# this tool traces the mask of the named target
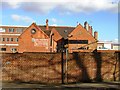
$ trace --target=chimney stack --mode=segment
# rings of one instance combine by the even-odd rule
[[[98,32],[96,30],[94,33],[94,37],[97,41],[98,39]]]
[[[89,30],[88,30],[91,35],[92,35],[92,26],[89,26]]]
[[[84,26],[84,27],[88,32],[89,27],[89,23],[88,25],[87,21],[85,21]]]
[[[46,30],[49,30],[48,19],[46,19]]]

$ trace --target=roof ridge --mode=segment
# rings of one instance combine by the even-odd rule
[[[60,28],[69,27],[67,28],[71,27],[69,28],[75,28],[75,26],[55,26],[49,25],[49,27],[62,27]],[[45,25],[36,25],[39,26],[47,26]]]

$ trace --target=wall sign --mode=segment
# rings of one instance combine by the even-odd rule
[[[34,46],[43,47],[49,48],[48,47],[48,39],[34,39]]]

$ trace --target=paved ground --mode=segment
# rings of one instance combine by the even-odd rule
[[[71,84],[57,85],[51,85],[47,86],[49,85],[34,84],[20,83],[3,83],[2,86],[3,89],[1,90],[40,90],[38,89],[43,90],[53,90],[53,89],[57,90],[55,89],[60,90],[120,90],[120,82],[109,82],[111,83],[106,82],[104,83],[83,83]]]

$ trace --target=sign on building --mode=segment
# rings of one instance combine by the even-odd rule
[[[37,46],[44,47],[48,48],[48,39],[34,39],[34,46]]]

